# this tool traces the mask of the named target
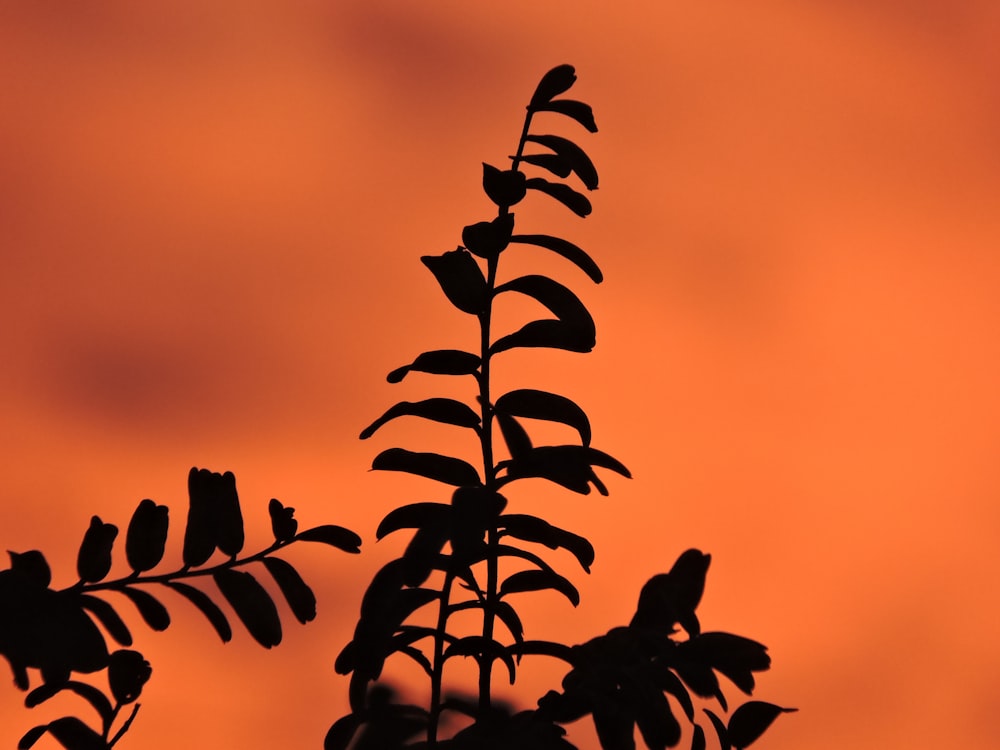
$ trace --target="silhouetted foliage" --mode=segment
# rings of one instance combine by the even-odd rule
[[[476,465],[452,455],[391,446],[375,455],[371,468],[427,478],[449,487],[446,499],[398,506],[382,519],[375,536],[408,533],[406,550],[377,571],[363,597],[354,635],[337,657],[334,670],[349,677],[350,713],[333,723],[324,740],[326,750],[390,750],[397,748],[571,750],[564,725],[590,717],[603,750],[633,750],[637,734],[649,750],[677,747],[686,737],[692,750],[705,750],[710,730],[722,750],[746,748],[787,708],[748,700],[731,712],[719,675],[748,696],[755,688],[755,674],[771,667],[765,646],[748,638],[703,629],[697,614],[711,557],[694,548],[682,553],[667,573],[655,575],[643,586],[630,622],[579,645],[527,639],[517,603],[525,592],[553,592],[579,605],[579,588],[547,560],[547,551],[566,551],[589,574],[595,551],[587,538],[528,513],[512,513],[501,490],[522,479],[539,478],[577,494],[609,494],[608,476],[631,477],[624,463],[592,445],[591,423],[584,409],[565,395],[529,387],[495,394],[493,367],[510,350],[544,348],[586,354],[596,345],[595,321],[576,292],[548,276],[532,273],[498,283],[499,260],[514,245],[530,245],[555,253],[599,284],[604,276],[592,257],[571,241],[545,233],[516,233],[515,207],[540,192],[582,218],[593,211],[587,193],[598,188],[598,171],[581,145],[546,126],[598,131],[590,105],[562,96],[577,82],[574,68],[563,64],[546,73],[532,95],[515,153],[506,168],[483,163],[482,188],[496,215],[463,227],[458,248],[421,259],[453,307],[478,321],[479,335],[469,350],[424,351],[386,376],[394,384],[413,372],[471,378],[477,394],[472,404],[444,396],[394,404],[360,433],[367,440],[399,418],[418,418],[465,430],[482,461]],[[293,509],[272,498],[268,507],[274,543],[242,558],[245,528],[234,476],[194,468],[188,477],[189,505],[179,570],[154,573],[163,564],[170,521],[168,508],[145,498],[129,520],[124,545],[129,575],[110,580],[119,528],[93,516],[77,557],[78,583],[53,591],[49,567],[41,552],[11,553],[11,567],[0,573],[0,650],[10,663],[18,688],[29,690],[28,669],[39,669],[42,681],[24,700],[30,708],[65,690],[79,695],[99,714],[99,730],[71,715],[28,730],[18,748],[29,748],[46,732],[69,750],[106,749],[115,745],[133,721],[151,666],[132,646],[132,634],[114,606],[99,595],[112,590],[127,597],[150,629],[165,630],[172,619],[153,589],[169,588],[194,605],[224,642],[232,639],[232,616],[266,649],[281,643],[282,629],[277,607],[258,576],[269,575],[301,624],[316,618],[316,598],[297,570],[275,553],[296,542],[312,541],[359,553],[360,537],[340,526],[324,525],[299,532]],[[518,711],[494,698],[494,672],[513,685],[523,657],[553,657],[569,667],[559,690],[549,690],[532,709]],[[430,691],[427,706],[409,704],[382,678],[389,661],[408,658],[426,675]],[[493,310],[519,297],[536,301],[548,314],[505,333],[494,330]],[[472,697],[449,695],[443,682],[449,660],[473,659],[479,677]],[[540,445],[533,424],[539,422],[570,428],[571,442]],[[73,678],[73,673],[107,672],[107,690]],[[111,651],[97,623],[122,648]],[[199,578],[209,586],[200,589],[187,581]]]

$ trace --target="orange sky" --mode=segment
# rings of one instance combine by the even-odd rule
[[[501,384],[560,389],[589,411],[596,443],[631,467],[633,481],[610,478],[611,498],[577,497],[539,483],[510,493],[512,501],[592,538],[599,555],[578,610],[538,596],[528,633],[582,640],[629,619],[641,583],[691,545],[713,553],[701,622],[768,643],[775,668],[760,680],[759,697],[802,709],[778,722],[761,748],[994,748],[1000,650],[996,640],[1000,467],[1000,210],[1000,12],[991,0],[649,3],[223,1],[206,3],[6,3],[0,10],[0,382],[3,548],[46,550],[61,585],[72,583],[76,546],[93,512],[123,527],[144,496],[171,505],[179,541],[189,466],[235,471],[253,539],[267,543],[266,502],[273,495],[296,507],[302,523],[340,522],[366,537],[360,559],[320,548],[289,553],[320,596],[320,619],[307,628],[287,624],[285,644],[267,653],[241,632],[224,648],[198,614],[171,600],[175,626],[158,635],[129,620],[155,672],[125,747],[319,747],[327,727],[343,712],[346,683],[331,666],[353,627],[362,586],[398,547],[372,541],[376,522],[395,504],[446,495],[428,481],[366,472],[382,448],[443,449],[452,433],[396,425],[363,444],[356,433],[393,402],[442,394],[429,377],[389,387],[383,375],[421,350],[469,342],[470,320],[451,311],[418,256],[454,248],[464,224],[490,217],[478,185],[482,160],[500,163],[516,144],[524,104],[540,74],[557,63],[574,63],[581,78],[574,93],[594,105],[601,133],[582,141],[602,174],[592,218],[525,208],[518,219],[577,241],[599,261],[608,280],[594,288],[577,270],[524,252],[519,270],[544,268],[578,291],[598,321],[598,347],[592,355],[533,354],[497,374]],[[0,698],[0,748],[46,717],[11,686]]]

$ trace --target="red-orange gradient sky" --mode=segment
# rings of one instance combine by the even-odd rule
[[[1000,696],[997,597],[1000,473],[1000,6],[991,0],[648,3],[295,1],[119,2],[4,4],[0,13],[0,363],[3,549],[45,549],[62,585],[72,583],[76,547],[92,513],[122,526],[144,496],[172,505],[179,539],[190,465],[236,472],[254,542],[267,543],[266,502],[273,495],[296,507],[302,522],[347,524],[367,539],[361,558],[318,548],[288,554],[318,591],[321,616],[308,628],[289,624],[283,646],[264,652],[241,631],[226,647],[185,603],[169,599],[176,624],[160,635],[129,619],[155,671],[126,747],[315,748],[343,709],[346,683],[331,666],[354,624],[361,588],[398,547],[372,540],[376,523],[395,503],[444,497],[431,482],[366,472],[373,454],[396,443],[424,451],[450,445],[450,431],[393,425],[365,444],[356,434],[392,402],[441,394],[431,377],[387,385],[383,375],[421,350],[469,342],[471,323],[448,306],[418,256],[454,248],[463,225],[490,216],[478,187],[481,160],[500,164],[515,144],[525,101],[542,71],[565,61],[578,67],[578,96],[594,105],[601,133],[581,138],[602,174],[593,216],[584,222],[536,203],[518,217],[578,241],[601,263],[608,281],[595,288],[574,268],[522,251],[518,269],[547,269],[580,293],[598,321],[598,347],[592,355],[536,354],[508,361],[501,383],[560,389],[588,409],[598,445],[625,461],[635,479],[609,478],[611,498],[573,496],[547,485],[526,485],[510,499],[592,538],[599,555],[578,610],[538,595],[526,617],[530,633],[582,640],[629,618],[641,583],[691,545],[713,553],[702,623],[761,639],[771,647],[775,668],[760,680],[759,696],[802,709],[778,722],[762,748],[995,748]],[[42,714],[11,686],[0,695],[0,747],[9,748]]]

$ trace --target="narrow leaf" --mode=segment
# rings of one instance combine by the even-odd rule
[[[489,222],[478,222],[464,227],[462,231],[462,242],[470,253],[484,259],[491,260],[497,258],[502,251],[509,245],[514,226],[514,213],[501,213]],[[480,270],[477,264],[476,269],[482,282],[481,287],[484,296],[477,298],[479,302],[485,304],[485,296],[486,286]],[[481,290],[470,271],[466,273],[470,278],[467,282],[473,290]]]
[[[749,701],[736,709],[730,717],[728,727],[728,736],[729,740],[737,750],[743,750],[763,735],[768,728],[780,714],[797,711],[761,701]]]
[[[387,377],[387,381],[391,383],[398,383],[410,372],[421,372],[433,374],[454,375],[462,375],[475,374],[480,366],[480,360],[478,356],[467,352],[456,350],[436,350],[420,354],[411,364],[393,370]]]
[[[579,101],[567,99],[556,99],[532,108],[536,111],[546,111],[558,113],[572,118],[582,125],[588,131],[595,134],[598,130],[591,106]]]
[[[223,612],[205,592],[193,586],[179,582],[169,581],[165,584],[183,596],[202,612],[216,631],[223,642],[229,642],[232,637],[232,631],[228,621]]]
[[[463,249],[457,249],[438,256],[422,256],[421,260],[434,275],[449,301],[461,311],[471,314],[478,314],[485,309],[488,300],[486,282],[477,263],[470,253]]]
[[[720,750],[731,750],[732,745],[729,739],[728,730],[725,724],[721,718],[708,708],[702,709],[709,718],[716,732],[720,746]]]
[[[268,508],[272,530],[275,540],[281,542],[286,542],[291,540],[296,534],[298,527],[298,522],[294,517],[295,508],[284,506],[278,499],[272,498],[269,502]]]
[[[594,560],[594,548],[586,538],[552,525],[542,519],[531,515],[509,514],[500,517],[499,524],[502,535],[508,535],[524,541],[542,544],[551,549],[564,548],[575,556],[585,571],[589,572]]]
[[[540,167],[549,171],[558,177],[565,179],[571,174],[573,170],[571,164],[564,158],[557,154],[547,153],[542,153],[538,154],[528,154],[521,157],[523,162]]]
[[[529,108],[536,108],[550,101],[555,97],[571,88],[576,80],[575,70],[572,65],[564,64],[551,69],[543,76],[530,100]]]
[[[455,486],[472,486],[481,484],[477,470],[471,464],[459,459],[435,453],[418,453],[399,448],[391,448],[375,456],[372,466],[372,470],[401,471]]]
[[[63,684],[47,683],[32,691],[25,697],[25,706],[31,708],[38,705],[64,690],[70,691],[82,697],[91,704],[104,721],[110,721],[112,716],[113,708],[107,697],[95,686],[72,680]]]
[[[580,494],[589,494],[592,482],[603,496],[608,494],[606,487],[601,483],[593,469],[594,466],[607,468],[625,477],[631,477],[628,469],[614,458],[601,451],[583,446],[563,445],[565,446],[540,446],[516,460],[501,463],[502,468],[506,468],[506,476],[502,478],[501,484],[519,479],[533,477],[544,478]]]
[[[497,412],[496,417],[497,422],[512,459],[531,451],[533,446],[528,434],[516,419],[512,415]]]
[[[380,540],[387,535],[395,531],[406,528],[421,528],[428,525],[440,523],[451,512],[451,508],[448,504],[429,502],[407,504],[389,512],[382,521],[376,531],[376,538]]]
[[[696,724],[692,735],[691,750],[706,750],[706,737],[703,729],[700,725]]]
[[[280,644],[282,637],[280,620],[274,603],[266,591],[251,574],[231,569],[223,569],[213,573],[213,578],[220,590],[252,637],[266,649]]]
[[[563,396],[535,389],[518,389],[507,393],[499,397],[494,406],[496,412],[522,417],[561,423],[574,428],[580,435],[582,444],[586,446],[591,443],[591,429],[589,420],[584,410],[571,400]]]
[[[456,641],[448,646],[443,655],[445,659],[455,656],[472,656],[478,659],[499,660],[503,661],[508,668],[510,683],[515,683],[516,664],[505,646],[495,640],[485,638],[481,636],[467,636]]]
[[[48,730],[48,725],[40,725],[34,727],[24,734],[20,739],[17,746],[18,750],[29,750]]]
[[[143,499],[137,507],[130,521],[126,537],[126,557],[130,567],[135,571],[144,572],[152,569],[163,559],[168,532],[169,510],[167,506],[157,504],[149,499]]]
[[[329,545],[353,554],[360,554],[361,537],[353,531],[337,525],[328,524],[305,530],[296,535],[296,540],[321,543]]]
[[[567,185],[549,181],[538,177],[527,179],[525,184],[527,188],[537,190],[546,194],[560,202],[583,219],[592,212],[592,206],[588,198]]]
[[[501,597],[513,593],[544,590],[549,589],[562,593],[574,606],[578,606],[580,599],[578,590],[564,577],[551,571],[533,570],[528,570],[512,574],[500,586],[499,593]]]
[[[106,524],[96,515],[91,518],[90,523],[80,547],[77,560],[77,566],[78,574],[81,580],[89,583],[98,582],[108,575],[112,562],[112,548],[118,533],[118,528],[112,524]]]
[[[312,590],[304,581],[292,565],[282,559],[273,557],[264,557],[263,563],[278,585],[294,615],[299,622],[304,624],[316,618],[316,599]]]
[[[48,732],[68,750],[107,750],[107,745],[101,735],[77,718],[69,716],[57,719],[48,725]]]
[[[568,139],[554,135],[529,135],[526,140],[549,148],[562,159],[569,164],[588,190],[595,190],[598,186],[598,176],[595,166],[585,151],[576,144]]]
[[[414,416],[438,422],[462,427],[475,428],[480,425],[480,416],[467,405],[457,400],[446,398],[431,398],[417,402],[401,402],[388,409],[383,415],[361,432],[360,439],[364,440],[369,438],[382,426],[389,421],[401,416]]]
[[[588,254],[576,245],[564,239],[548,235],[513,235],[510,242],[535,245],[552,251],[572,262],[582,270],[596,283],[602,283],[603,275],[596,263]]]
[[[95,596],[84,594],[79,597],[80,606],[93,614],[100,623],[116,642],[124,646],[132,645],[132,637],[125,623],[109,603]]]
[[[516,643],[523,643],[523,636],[524,628],[519,616],[513,606],[504,601],[499,601],[495,609],[496,614],[504,624],[514,639]]]
[[[557,320],[544,320],[529,322],[517,331],[499,339],[491,346],[491,353],[495,354],[516,347],[551,347],[577,352],[588,352],[593,349],[596,339],[596,331],[593,318],[576,295],[560,283],[541,275],[527,275],[496,287],[495,294],[514,292],[533,298],[555,315]]]
[[[133,602],[147,625],[157,631],[164,631],[170,624],[170,616],[164,605],[147,592],[136,588],[126,586],[119,590]]]

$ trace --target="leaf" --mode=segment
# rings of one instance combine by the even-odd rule
[[[529,154],[521,156],[521,161],[540,167],[549,171],[561,178],[565,179],[573,172],[572,167],[568,161],[557,154],[547,153],[541,153],[539,154]]]
[[[471,464],[459,459],[435,453],[418,453],[399,448],[391,448],[382,452],[375,457],[372,464],[372,470],[401,471],[455,486],[472,486],[481,484],[477,470]]]
[[[149,627],[156,631],[163,631],[170,625],[170,616],[163,604],[147,592],[133,587],[126,586],[118,590],[125,595],[134,603],[142,617]]]
[[[728,730],[722,719],[706,707],[703,711],[709,718],[715,730],[719,740],[720,750],[731,750],[732,746],[728,734]]]
[[[514,215],[510,213],[501,213],[489,222],[478,222],[464,227],[462,233],[462,242],[471,254],[487,260],[495,259],[509,244],[514,227]],[[485,296],[486,285],[483,278],[482,287]],[[476,269],[481,280],[482,275],[477,264]],[[486,301],[484,295],[482,302]]]
[[[533,448],[531,452],[508,462],[501,462],[501,467],[506,469],[506,475],[500,481],[501,485],[519,479],[535,477],[546,479],[580,494],[589,494],[592,482],[603,496],[608,494],[606,487],[601,483],[593,469],[594,465],[607,468],[625,477],[630,477],[630,473],[625,466],[606,453],[586,446],[562,445],[564,446],[541,446]]]
[[[516,666],[506,647],[495,640],[485,638],[481,636],[468,636],[451,643],[445,650],[443,656],[445,660],[454,656],[469,656],[491,660],[502,660],[508,668],[510,683],[514,685],[515,679]]]
[[[579,101],[567,99],[555,99],[543,104],[532,107],[536,111],[545,111],[558,113],[570,117],[582,125],[588,131],[595,134],[598,130],[591,106]]]
[[[484,191],[493,203],[503,210],[518,203],[525,197],[527,181],[523,173],[516,170],[500,170],[495,167],[483,162],[483,178],[482,183]]]
[[[432,398],[416,402],[400,402],[389,409],[379,418],[361,432],[360,439],[364,440],[369,438],[382,426],[389,421],[401,416],[414,416],[441,423],[470,428],[477,428],[480,424],[480,416],[467,405],[457,400],[446,398]]]
[[[536,108],[550,101],[555,97],[571,88],[576,80],[575,70],[572,65],[564,64],[551,69],[543,76],[530,100],[529,108]]]
[[[533,448],[532,443],[527,433],[517,420],[509,414],[497,413],[496,419],[511,458],[515,458],[528,452]]]
[[[421,528],[427,525],[441,523],[450,512],[451,508],[448,504],[429,502],[407,504],[389,512],[382,521],[376,531],[376,538],[380,540],[394,531],[407,528]]]
[[[361,537],[353,531],[337,525],[328,524],[312,528],[299,533],[295,538],[300,541],[306,541],[326,544],[350,553],[356,554],[360,553]]]
[[[135,571],[144,572],[152,569],[163,559],[168,532],[169,510],[167,506],[157,504],[149,499],[143,499],[137,507],[128,526],[126,538],[126,557],[130,567]]]
[[[124,622],[109,603],[95,596],[84,594],[79,597],[80,606],[94,615],[115,641],[124,646],[132,645],[132,637]]]
[[[523,625],[514,607],[505,601],[499,601],[495,608],[495,613],[504,624],[514,639],[516,643],[523,643]]]
[[[107,750],[108,747],[101,735],[76,717],[62,717],[48,724],[47,731],[68,750]]]
[[[552,182],[538,177],[527,179],[525,184],[527,189],[533,189],[545,193],[558,201],[583,219],[592,212],[592,205],[587,197],[565,184]]]
[[[643,685],[631,697],[637,725],[647,747],[658,750],[676,746],[681,739],[681,728],[673,714],[669,704],[663,693],[657,690],[643,689]]]
[[[728,727],[728,736],[730,741],[737,750],[743,750],[763,735],[776,718],[783,713],[794,712],[798,709],[786,708],[760,701],[749,701],[736,709],[730,717]]]
[[[24,734],[19,741],[17,746],[18,750],[29,750],[48,730],[48,725],[40,725],[34,727]]]
[[[682,707],[689,721],[694,722],[694,707],[690,695],[679,678],[659,661],[652,664],[658,680],[658,688],[672,695]]]
[[[252,575],[246,572],[229,569],[220,569],[212,576],[220,590],[252,637],[266,649],[280,644],[282,637],[280,620],[274,603],[266,591]]]
[[[81,580],[90,583],[97,582],[106,577],[110,570],[112,563],[112,548],[118,533],[118,528],[112,524],[105,524],[98,516],[93,515],[80,547],[77,560],[77,571]]]
[[[546,147],[550,149],[570,166],[580,179],[588,190],[595,190],[598,186],[598,175],[593,163],[587,154],[577,145],[568,139],[554,135],[529,135],[526,140]]]
[[[528,570],[515,573],[508,577],[501,585],[499,591],[499,597],[514,593],[545,590],[549,589],[562,593],[574,606],[578,606],[580,599],[578,590],[564,577],[551,571],[537,570]]]
[[[699,725],[695,723],[692,737],[691,750],[706,750],[706,739],[704,729]]]
[[[480,366],[480,358],[474,354],[457,350],[436,350],[420,354],[411,364],[396,369],[388,374],[387,381],[391,383],[398,383],[410,372],[421,372],[433,374],[454,375],[462,375],[475,374]]]
[[[123,705],[134,702],[140,695],[143,687],[151,675],[152,669],[141,653],[131,650],[119,650],[110,655],[108,671],[109,685],[113,696],[118,704]]]
[[[32,708],[38,705],[64,690],[68,690],[82,697],[92,705],[104,721],[110,721],[113,713],[113,708],[107,697],[95,686],[72,680],[63,684],[46,683],[32,691],[25,697],[25,707]]]
[[[596,341],[596,331],[593,319],[581,301],[567,288],[554,280],[538,275],[529,275],[514,279],[497,287],[495,291],[496,295],[508,292],[514,292],[533,298],[555,315],[557,320],[540,320],[527,323],[522,328],[495,341],[489,350],[494,354],[517,347],[546,347],[584,353],[592,350]]]
[[[747,638],[722,632],[709,632],[690,639],[681,646],[693,659],[702,661],[726,676],[744,693],[750,694],[756,685],[752,672],[768,670],[770,664],[770,658],[764,645]]]
[[[186,567],[197,567],[206,563],[215,550],[217,542],[217,532],[215,516],[211,504],[211,498],[205,490],[205,481],[196,466],[189,471],[188,481],[189,505],[182,550],[182,559]]]
[[[591,441],[591,429],[589,420],[584,410],[571,400],[563,396],[535,389],[518,389],[507,393],[499,397],[494,405],[495,412],[508,414],[521,417],[561,423],[576,429],[580,435],[582,444],[588,446]]]
[[[535,245],[552,251],[572,262],[582,270],[596,283],[602,283],[603,275],[596,263],[588,254],[576,245],[566,240],[548,235],[532,235],[512,235],[511,242],[515,243]]]
[[[422,256],[421,260],[434,275],[447,298],[455,307],[464,312],[475,315],[481,313],[486,307],[488,300],[486,282],[478,265],[470,253],[460,248],[453,251],[446,252],[438,256]]]
[[[640,593],[637,610],[630,623],[630,627],[657,630],[661,632],[672,632],[674,623],[680,623],[691,637],[699,635],[700,627],[695,611],[700,602],[711,557],[695,549],[689,549],[681,555],[668,573],[654,576],[644,585]]]
[[[291,507],[285,507],[277,498],[272,498],[269,502],[268,508],[272,531],[276,542],[289,542],[295,535],[298,528],[298,523],[294,516],[295,509]]]
[[[634,717],[629,713],[625,713],[619,706],[605,705],[597,705],[592,712],[592,716],[599,741],[603,750],[635,750],[634,734]]]
[[[205,592],[195,587],[180,582],[166,581],[166,585],[183,596],[202,612],[219,635],[220,639],[225,643],[230,641],[232,637],[232,631],[228,621],[223,612]]]
[[[498,524],[502,534],[512,536],[523,541],[542,544],[551,549],[563,548],[573,554],[585,571],[589,572],[595,556],[593,545],[585,538],[552,525],[542,519],[531,515],[515,514],[502,515]]]
[[[282,559],[273,557],[265,557],[262,562],[275,580],[296,618],[302,625],[316,618],[316,599],[312,590],[304,581],[292,565]]]

